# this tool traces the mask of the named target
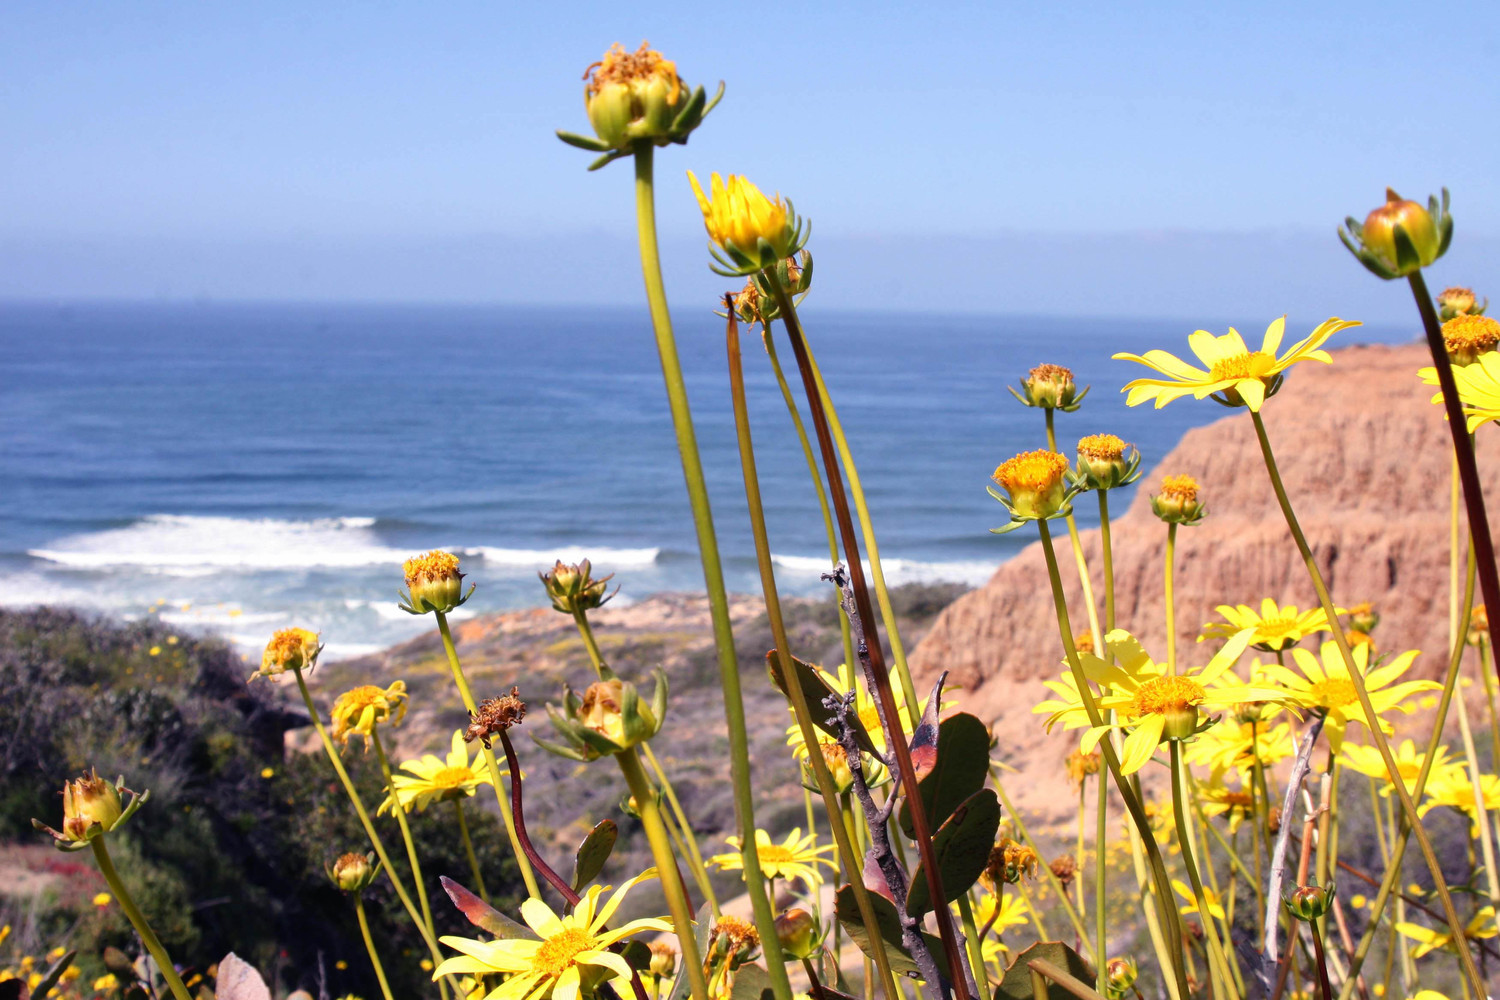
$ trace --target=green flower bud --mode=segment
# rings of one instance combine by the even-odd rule
[[[608,582],[613,578],[613,574],[596,580],[591,577],[591,562],[585,559],[576,564],[565,564],[559,559],[550,572],[538,574],[555,610],[572,615],[576,611],[588,611],[602,606],[613,598],[613,594],[606,595]]]
[[[1436,297],[1440,319],[1445,322],[1463,315],[1483,315],[1487,309],[1487,298],[1483,304],[1479,304],[1472,288],[1453,286],[1447,288]]]
[[[1332,906],[1335,890],[1335,885],[1331,881],[1327,886],[1307,885],[1299,886],[1283,899],[1285,907],[1295,918],[1306,921],[1310,921],[1320,918],[1326,914]]]
[[[800,908],[792,908],[785,911],[776,918],[775,925],[778,940],[787,959],[808,959],[818,948],[818,924],[809,912]]]
[[[379,866],[375,861],[374,852],[366,854],[347,853],[340,856],[326,871],[329,877],[340,890],[351,893],[359,893],[368,887],[378,875]]]
[[[439,550],[434,550],[423,555],[406,560],[403,567],[407,592],[402,606],[408,613],[421,614],[432,612],[447,614],[465,602],[467,598],[462,589],[463,574],[459,572],[459,559],[453,554]]]
[[[1136,449],[1113,434],[1098,434],[1084,437],[1078,442],[1077,457],[1077,470],[1073,478],[1085,489],[1110,489],[1130,484],[1139,478],[1140,455]]]
[[[1113,957],[1106,963],[1106,991],[1111,1000],[1120,1000],[1133,988],[1138,977],[1138,967],[1134,959],[1127,957]]]
[[[67,838],[76,842],[84,842],[96,835],[111,830],[120,819],[123,809],[118,787],[98,777],[96,770],[91,772],[65,784],[63,793],[64,803],[64,820],[63,831]]]
[[[603,679],[589,686],[581,696],[566,686],[562,708],[549,705],[547,711],[555,731],[567,741],[565,745],[535,739],[538,744],[559,755],[582,761],[591,761],[601,756],[617,754],[654,737],[660,729],[666,712],[667,684],[664,672],[659,669],[652,672],[657,683],[649,703],[641,698],[635,685],[617,678],[605,667]]]
[[[1021,391],[1008,387],[1011,394],[1027,406],[1071,412],[1076,411],[1089,390],[1086,386],[1081,392],[1077,390],[1072,371],[1065,367],[1053,364],[1042,364],[1030,370],[1027,377],[1021,380]]]
[[[1198,485],[1192,477],[1184,475],[1166,476],[1162,481],[1161,492],[1151,498],[1152,512],[1164,522],[1188,525],[1199,523],[1206,514],[1206,508],[1198,498]]]
[[[1437,225],[1429,211],[1418,203],[1403,199],[1388,187],[1386,203],[1369,213],[1363,227],[1363,238],[1365,246],[1378,255],[1401,274],[1407,274],[1433,263],[1440,254],[1441,239]],[[1418,262],[1414,266],[1399,258],[1398,231],[1402,232],[1416,252]]]

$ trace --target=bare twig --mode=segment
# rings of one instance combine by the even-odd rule
[[[1282,822],[1272,854],[1266,901],[1265,938],[1261,964],[1257,974],[1267,992],[1274,999],[1280,991],[1273,987],[1273,976],[1278,966],[1278,950],[1279,910],[1281,906],[1281,889],[1286,873],[1286,855],[1292,824],[1290,819],[1296,795],[1309,770],[1311,753],[1326,720],[1325,714],[1313,719],[1299,749],[1290,773],[1282,807]]]

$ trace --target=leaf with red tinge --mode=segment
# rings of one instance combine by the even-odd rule
[[[916,776],[919,781],[932,771],[937,762],[939,723],[939,711],[942,691],[947,675],[945,670],[938,679],[929,697],[922,717],[913,734],[910,745],[910,755]]]
[[[523,925],[511,919],[450,878],[442,875],[440,882],[451,900],[460,913],[474,925],[500,939],[535,939],[536,935]]]
[[[895,904],[895,899],[886,879],[877,862],[873,850],[866,854],[862,872],[862,881],[869,892],[876,893]]]

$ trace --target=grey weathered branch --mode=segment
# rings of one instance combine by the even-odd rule
[[[1280,909],[1282,905],[1281,889],[1286,873],[1286,854],[1292,826],[1291,817],[1295,798],[1309,770],[1312,750],[1324,726],[1326,715],[1319,715],[1311,723],[1293,764],[1284,795],[1280,828],[1272,854],[1266,899],[1265,942],[1257,975],[1268,995],[1274,995],[1274,979],[1278,963],[1278,938]]]

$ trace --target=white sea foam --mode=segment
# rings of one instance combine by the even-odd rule
[[[928,562],[899,558],[882,558],[881,563],[888,584],[952,582],[978,586],[987,582],[999,565],[991,561],[969,560]],[[798,576],[813,576],[831,571],[827,556],[813,557],[772,553],[772,561],[776,566]],[[866,559],[863,563],[867,575],[871,569]]]
[[[175,574],[201,574],[229,568],[268,569],[319,567],[348,568],[401,562],[413,553],[383,545],[373,529],[374,519],[365,517],[330,518],[306,521],[159,514],[145,517],[126,527],[64,537],[42,548],[29,550],[29,555],[70,568],[85,570],[130,567]]]
[[[660,548],[625,548],[566,546],[550,549],[523,549],[480,546],[469,550],[480,555],[488,563],[499,565],[534,566],[540,567],[551,566],[557,559],[572,564],[587,558],[597,569],[610,571],[615,567],[651,565],[655,563],[660,553]]]

